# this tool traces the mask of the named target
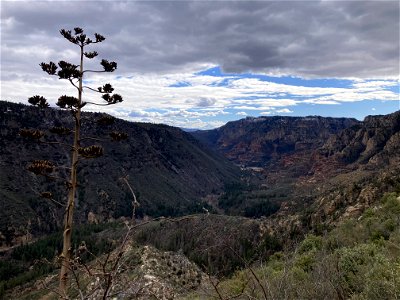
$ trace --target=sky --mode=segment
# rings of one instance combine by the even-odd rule
[[[400,109],[400,32],[399,1],[333,1],[329,0],[287,1],[184,1],[75,1],[15,1],[1,1],[1,100],[25,103],[32,95],[43,95],[53,106],[60,95],[76,96],[76,90],[66,81],[49,76],[40,69],[39,62],[66,60],[79,65],[79,48],[65,40],[59,33],[60,29],[83,28],[90,37],[97,32],[107,37],[103,43],[90,46],[89,51],[97,50],[100,59],[83,63],[85,68],[100,70],[99,60],[103,58],[119,63],[115,73],[88,73],[84,84],[96,88],[109,82],[124,99],[122,103],[110,106],[85,106],[88,111],[102,111],[127,120],[160,123],[187,128],[209,129],[221,126],[230,121],[252,116],[300,116],[317,115],[335,117],[352,117],[361,120],[368,115],[387,114]],[[87,90],[84,94],[84,100],[101,102],[98,94]]]

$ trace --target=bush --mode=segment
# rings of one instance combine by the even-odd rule
[[[301,254],[307,252],[321,250],[323,244],[322,237],[313,235],[314,234],[310,234],[305,237],[305,238],[301,243],[298,249],[298,252]]]
[[[338,264],[339,273],[341,274],[341,284],[343,289],[346,293],[350,295],[356,293],[361,293],[364,289],[365,281],[365,277],[367,272],[371,267],[377,259],[376,256],[380,250],[377,245],[370,243],[368,244],[359,244],[352,248],[346,247],[338,250],[337,253],[339,257]]]
[[[389,259],[385,257],[381,254],[378,254],[375,261],[366,275],[365,282],[365,286],[364,290],[362,294],[365,298],[370,299],[398,299],[400,296],[400,262],[392,263]]]

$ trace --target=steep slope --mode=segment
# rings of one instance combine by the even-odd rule
[[[326,223],[343,220],[350,216],[359,216],[367,208],[374,206],[384,192],[400,192],[400,111],[391,114],[382,116],[369,116],[358,126],[350,127],[327,141],[324,146],[319,149],[319,153],[326,156],[328,164],[341,166],[340,172],[336,172],[324,186],[325,190],[317,199],[311,209],[311,224],[319,223],[322,219]]]
[[[263,117],[255,118],[249,117],[238,121],[230,122],[220,128],[206,131],[197,131],[192,133],[195,137],[221,152],[228,158],[236,163],[244,166],[257,167],[263,167],[277,160],[281,159],[284,154],[306,152],[314,150],[323,145],[328,138],[344,129],[359,123],[356,119],[336,118],[325,118],[316,116],[304,117]]]
[[[266,220],[272,231],[276,230],[283,234],[288,231],[297,232],[306,232],[310,230],[320,233],[337,225],[352,217],[356,218],[360,216],[369,208],[379,207],[379,200],[384,193],[391,192],[400,193],[400,111],[391,114],[382,116],[369,116],[360,124],[347,128],[337,135],[333,136],[320,148],[315,151],[313,164],[311,166],[309,174],[298,178],[294,187],[295,194],[298,199],[305,200],[306,206],[295,200],[282,206],[280,210],[275,216],[274,220]]]
[[[88,137],[95,137],[104,141],[85,140],[85,145],[100,144],[104,146],[105,155],[97,159],[85,159],[81,161],[78,173],[79,182],[76,221],[85,222],[90,214],[91,222],[103,221],[132,214],[130,191],[119,178],[127,174],[140,202],[139,214],[172,216],[201,210],[204,204],[201,199],[207,195],[221,191],[225,183],[238,179],[239,170],[223,157],[209,150],[190,135],[179,129],[164,125],[134,123],[118,120],[107,127],[99,127],[95,121],[104,115],[98,114],[84,113],[83,130]],[[43,190],[52,192],[56,201],[65,203],[66,189],[64,183],[47,179],[39,178],[26,170],[27,165],[34,159],[47,159],[53,161],[60,167],[57,176],[65,177],[66,173],[62,166],[68,166],[68,148],[26,141],[18,135],[20,128],[38,128],[46,132],[45,140],[68,142],[68,138],[61,139],[45,130],[53,126],[62,126],[71,127],[71,119],[68,113],[58,110],[50,109],[40,110],[32,107],[0,101],[0,165],[0,204],[2,208],[0,215],[0,241],[10,242],[17,236],[33,233],[50,232],[59,226],[62,219],[62,209],[55,204],[38,196]],[[112,142],[108,135],[111,130],[118,130],[128,133],[128,141]]]
[[[383,116],[369,116],[360,124],[351,127],[330,138],[321,149],[321,153],[324,153],[329,156],[333,155],[337,160],[345,162],[347,164],[354,163],[381,166],[389,164],[396,164],[398,157],[392,155],[400,150],[400,111],[397,112]]]
[[[248,294],[253,299],[387,299],[396,299],[400,294],[400,270],[399,266],[400,248],[400,224],[398,216],[400,212],[400,199],[399,194],[392,193],[384,195],[376,208],[368,210],[357,219],[349,219],[330,232],[319,235],[308,234],[304,240],[291,247],[276,253],[268,259],[237,272],[229,279],[225,279],[219,282],[217,293],[211,286],[207,292],[196,291],[187,299],[232,299],[248,299]]]
[[[400,190],[400,111],[384,116],[368,116],[362,123],[353,119],[311,117],[299,118],[275,117],[247,118],[210,131],[192,133],[196,137],[215,148],[229,159],[257,174],[261,183],[257,186],[236,188],[221,197],[218,204],[232,213],[250,216],[259,216],[258,211],[265,215],[275,214],[269,222],[270,228],[279,228],[280,234],[287,234],[294,231],[303,233],[309,229],[320,230],[351,216],[359,215],[378,200],[383,193]]]
[[[270,117],[248,118],[228,123],[220,128],[207,131],[198,131],[191,134],[245,169],[253,173],[259,178],[259,182],[254,182],[255,186],[250,185],[235,186],[230,188],[224,196],[220,198],[219,205],[229,213],[254,217],[267,216],[274,213],[278,210],[289,208],[292,210],[293,204],[302,208],[309,205],[315,194],[315,185],[304,185],[303,180],[311,175],[316,161],[320,161],[317,150],[332,137],[348,127],[357,125],[361,122],[354,119],[338,118],[325,118],[316,116],[304,117]]]

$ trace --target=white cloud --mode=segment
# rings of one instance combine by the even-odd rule
[[[331,100],[315,99],[306,99],[308,100],[304,100],[303,103],[315,104],[330,105],[339,105],[340,103],[336,101]]]
[[[367,81],[360,81],[353,83],[353,87],[360,89],[366,90],[380,88],[388,87],[393,86],[398,86],[400,83],[400,79],[398,80],[383,80],[375,81],[377,80]]]
[[[75,89],[63,81],[46,77],[38,65],[42,61],[58,61],[62,59],[77,63],[79,59],[75,45],[71,45],[58,34],[60,27],[70,29],[79,24],[91,36],[95,31],[105,35],[106,41],[93,47],[104,58],[118,61],[117,78],[93,73],[90,82],[96,87],[110,81],[125,100],[117,109],[110,107],[84,107],[92,111],[103,110],[125,118],[177,124],[202,120],[196,125],[217,124],[215,119],[227,120],[229,111],[239,112],[251,111],[256,114],[287,109],[293,111],[301,104],[335,105],[365,100],[399,101],[399,93],[392,88],[399,85],[399,7],[395,1],[295,1],[289,5],[286,1],[231,1],[228,6],[222,1],[163,1],[162,5],[153,1],[80,1],[77,11],[75,1],[1,1],[1,99],[23,103],[31,95],[40,94],[48,98],[53,105],[61,94],[76,94]],[[352,86],[346,87],[302,86],[264,81],[258,78],[234,75],[235,73],[246,74],[290,75],[305,78],[346,78],[352,80]],[[197,74],[217,65],[233,75],[222,77]],[[85,92],[85,101],[99,99],[97,94]],[[96,67],[97,61],[88,63],[89,68]]]
[[[292,113],[294,112],[289,109],[285,108],[284,109],[276,110],[277,113]]]
[[[329,87],[310,87],[293,85],[264,81],[258,78],[244,78],[240,76],[219,77],[192,73],[180,73],[178,74],[133,74],[121,77],[113,77],[95,74],[87,78],[88,84],[95,88],[109,81],[114,87],[116,92],[124,96],[124,101],[115,109],[111,107],[92,107],[86,106],[85,109],[93,111],[101,110],[126,119],[142,121],[149,121],[172,124],[184,124],[186,118],[192,124],[194,119],[201,119],[208,118],[208,124],[215,121],[211,118],[220,118],[228,114],[227,109],[240,111],[235,114],[244,116],[244,111],[253,111],[258,114],[270,114],[274,109],[278,113],[293,113],[293,107],[302,104],[319,104],[330,105],[367,100],[398,101],[399,95],[390,88],[398,85],[398,81],[389,80],[355,81],[348,87],[335,88]],[[77,92],[68,82],[49,77],[44,74],[40,77],[31,77],[18,74],[8,74],[7,80],[1,82],[1,99],[22,102],[32,95],[39,94],[45,96],[53,105],[61,94],[73,95]],[[83,100],[94,102],[100,100],[99,95],[90,91],[85,91]],[[187,84],[181,86],[182,81]]]

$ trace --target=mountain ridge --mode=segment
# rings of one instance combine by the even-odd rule
[[[89,212],[93,222],[102,222],[122,216],[129,217],[132,211],[130,192],[119,178],[127,175],[141,205],[138,211],[139,216],[174,216],[202,210],[206,204],[203,199],[207,195],[221,192],[226,182],[238,180],[239,170],[221,156],[209,150],[189,134],[171,126],[142,123],[132,123],[117,119],[114,124],[104,128],[99,128],[94,121],[105,116],[99,113],[84,113],[82,129],[88,136],[103,139],[104,156],[93,160],[82,159],[78,173],[78,180],[81,188],[78,188],[76,222],[87,222]],[[61,165],[68,165],[68,149],[26,141],[18,133],[21,128],[34,128],[46,132],[47,141],[65,141],[46,131],[53,126],[71,127],[70,115],[60,110],[50,109],[41,110],[34,107],[0,101],[0,111],[1,121],[0,128],[1,140],[0,161],[1,165],[0,180],[1,205],[4,209],[0,218],[0,231],[3,243],[10,242],[10,236],[24,236],[28,230],[32,233],[50,232],[58,228],[62,219],[62,211],[57,205],[39,197],[40,192],[51,191],[57,202],[64,203],[66,192],[63,184],[41,178],[32,174],[26,170],[27,165],[34,159],[47,159]],[[119,130],[128,134],[128,140],[114,143],[106,134],[113,130]],[[62,167],[58,174],[61,178],[67,175]]]
[[[278,210],[274,212],[267,222],[272,231],[278,230],[283,236],[292,231],[303,232],[329,227],[346,218],[359,215],[368,208],[373,206],[384,193],[400,190],[400,110],[391,114],[378,116],[368,116],[362,122],[354,119],[311,117],[271,117],[249,118],[231,122],[221,128],[192,134],[241,167],[254,173],[259,179],[260,187],[257,191],[245,188],[241,191],[235,191],[221,203],[236,203],[230,209],[231,213],[238,214],[247,207],[250,200],[259,197],[265,198],[256,205],[278,206]],[[307,122],[313,126],[307,128]]]
[[[346,118],[329,118],[316,116],[302,117],[270,116],[270,117],[247,118],[236,121],[232,121],[217,129],[203,131],[191,132],[195,137],[209,145],[236,163],[247,166],[261,167],[270,160],[283,154],[304,149],[305,150],[314,149],[322,144],[330,135],[335,134],[346,128],[359,123],[356,119]]]

